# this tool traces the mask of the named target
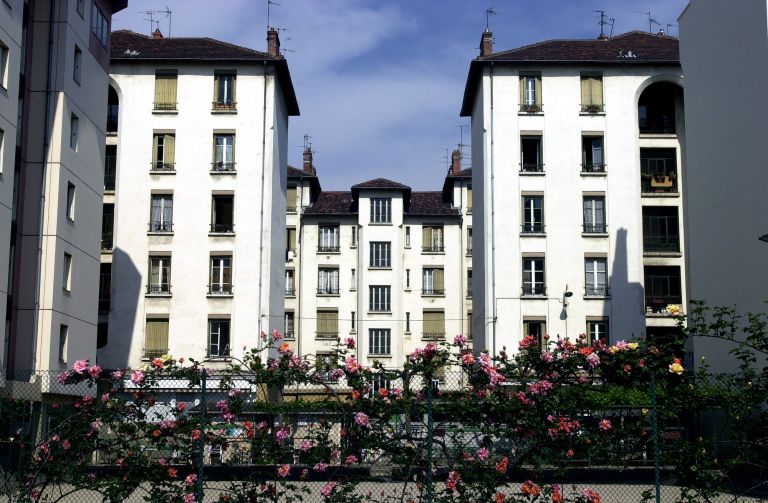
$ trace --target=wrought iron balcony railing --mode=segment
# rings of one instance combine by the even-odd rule
[[[149,223],[149,232],[162,233],[169,233],[173,232],[173,225],[172,221],[153,221]]]

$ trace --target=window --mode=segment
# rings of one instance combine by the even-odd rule
[[[77,151],[78,149],[79,122],[78,118],[75,114],[71,114],[70,123],[70,149]]]
[[[585,342],[586,344],[591,345],[596,341],[600,340],[607,344],[609,340],[609,326],[608,319],[603,318],[598,320],[587,320],[587,332],[588,338]]]
[[[467,230],[467,253],[466,251],[467,256],[472,256],[473,245],[472,232],[472,227],[468,227]]]
[[[370,260],[369,265],[373,268],[391,268],[391,242],[371,242],[370,249]]]
[[[604,153],[604,141],[602,136],[582,136],[582,173],[601,173],[605,172]]]
[[[66,361],[67,347],[69,326],[62,324],[61,326],[60,324],[59,339],[58,358],[60,362],[64,363]]]
[[[520,111],[528,113],[537,113],[542,111],[542,92],[541,75],[522,75],[520,78]]]
[[[423,226],[422,231],[422,251],[426,253],[440,253],[444,252],[443,231],[443,226]]]
[[[286,228],[286,261],[292,261],[296,256],[296,228],[292,227]]]
[[[176,71],[156,71],[155,84],[154,111],[177,111],[177,78],[178,76]]]
[[[408,333],[410,333],[410,315],[411,313],[410,312],[406,312],[405,328],[405,332]]]
[[[369,311],[374,312],[389,312],[391,309],[390,303],[391,299],[391,287],[388,286],[373,285],[369,287]]]
[[[171,256],[152,256],[150,259],[150,274],[148,288],[148,294],[170,294],[171,290],[170,276],[171,270]]]
[[[521,171],[528,173],[538,173],[543,172],[544,166],[542,156],[542,136],[523,136],[521,139]]]
[[[337,379],[333,377],[332,372],[336,358],[333,353],[317,352],[315,361],[316,369],[314,375],[318,379],[323,382],[328,382],[332,383],[337,381]]]
[[[523,196],[523,216],[522,233],[544,233],[543,216],[543,196]]]
[[[316,334],[318,338],[338,338],[338,310],[317,310],[317,325]]]
[[[546,293],[545,287],[544,266],[544,258],[541,257],[537,258],[523,258],[523,295],[545,295]]]
[[[351,241],[350,246],[353,248],[357,246],[357,227],[353,225],[351,228]]]
[[[101,248],[102,252],[110,252],[113,248],[114,222],[114,204],[107,203],[103,205],[102,223],[101,242]]]
[[[410,248],[411,244],[411,230],[410,226],[405,226],[405,245],[404,243],[405,248]]]
[[[319,227],[319,234],[318,251],[323,252],[339,252],[340,248],[339,243],[339,229],[338,225],[323,225]]]
[[[234,153],[234,144],[235,138],[234,134],[214,134],[214,157],[212,166],[212,170],[216,172],[230,172],[235,170]]]
[[[209,333],[208,358],[227,358],[230,354],[230,320],[226,319],[209,319]]]
[[[285,269],[285,295],[289,297],[295,296],[295,271],[292,269]]]
[[[546,322],[542,319],[524,319],[523,324],[523,332],[524,336],[531,336],[539,343],[542,348],[546,348],[548,343],[545,337],[546,333]]]
[[[587,234],[603,234],[607,232],[605,220],[605,198],[601,196],[586,196],[583,200],[583,205],[584,223],[583,232]]]
[[[356,290],[356,270],[357,269],[353,268],[351,270],[351,284],[350,289],[352,290]]]
[[[371,396],[377,395],[382,388],[388,391],[392,390],[391,389],[391,382],[384,371],[381,371],[373,373],[371,381],[371,387],[370,392]]]
[[[423,313],[423,329],[422,338],[427,340],[436,339],[440,339],[445,337],[445,318],[444,311],[425,311]]]
[[[391,198],[371,198],[370,202],[371,222],[374,223],[391,223]]]
[[[0,85],[5,89],[7,89],[8,83],[8,76],[9,54],[10,54],[9,49],[3,42],[0,42]]]
[[[104,313],[109,312],[111,305],[111,263],[101,263],[100,266],[99,293],[99,312]]]
[[[444,270],[441,268],[424,268],[422,278],[423,278],[422,285],[422,295],[445,295],[444,284]]]
[[[677,192],[677,184],[676,149],[672,148],[640,148],[641,174],[641,189],[643,193],[672,193]]]
[[[72,263],[73,259],[72,255],[68,253],[64,253],[63,270],[62,280],[63,290],[70,292],[72,288]]]
[[[236,108],[235,95],[235,85],[236,75],[230,72],[226,73],[216,73],[214,77],[214,97],[213,106],[214,110],[221,109],[227,110]]]
[[[169,320],[166,318],[148,318],[146,321],[146,327],[143,357],[146,359],[154,359],[169,353],[168,335],[169,337]]]
[[[467,293],[466,295],[468,299],[471,299],[473,294],[472,287],[472,269],[468,269],[467,272]]]
[[[653,253],[678,253],[680,249],[679,228],[678,211],[676,207],[668,207],[660,206],[648,207],[644,206],[642,209],[643,215],[643,248],[644,252]]]
[[[3,171],[4,148],[4,130],[0,129],[0,175],[2,175]]]
[[[233,195],[212,195],[212,210],[211,233],[234,233],[233,212]]]
[[[406,269],[405,286],[406,289],[410,289],[410,269]]]
[[[175,171],[175,134],[153,134],[153,154],[151,170],[159,172],[170,172]]]
[[[607,277],[606,271],[607,267],[607,262],[605,258],[587,258],[585,261],[585,296],[608,296]]]
[[[470,214],[472,213],[472,200],[473,202],[472,193],[472,187],[470,184],[467,188],[467,213]]]
[[[284,335],[285,339],[295,339],[295,317],[293,311],[286,311],[284,317]]]
[[[389,355],[391,348],[391,333],[390,329],[369,329],[369,355]]]
[[[173,194],[153,194],[151,197],[151,210],[149,232],[173,232]]]
[[[297,209],[297,187],[288,187],[286,195],[286,209],[287,213],[296,213]]]
[[[601,75],[593,75],[589,76],[581,76],[581,111],[585,113],[598,113],[604,111],[603,94],[603,84]]]
[[[645,266],[644,271],[644,281],[646,304],[646,310],[652,312],[663,312],[669,304],[682,304],[681,287],[681,276],[680,267],[676,266]]]
[[[210,260],[210,273],[209,294],[214,295],[227,295],[232,294],[232,260],[231,256],[212,256]]]
[[[109,22],[106,15],[100,10],[95,1],[92,3],[91,24],[92,32],[104,47],[108,47],[109,43],[109,37],[110,29]]]
[[[467,315],[467,326],[466,330],[464,334],[469,341],[471,341],[473,336],[472,334],[473,332],[473,316],[472,312],[468,312]]]
[[[354,310],[353,312],[352,310],[350,319],[351,325],[351,332],[354,333],[356,329],[356,314]]]
[[[75,46],[73,60],[74,64],[73,69],[73,78],[76,83],[80,84],[81,80],[82,55],[80,47]]]
[[[318,282],[317,295],[339,295],[339,268],[318,268]]]
[[[65,210],[66,212],[66,218],[71,221],[74,221],[75,215],[75,185],[70,182],[67,183],[66,202]]]

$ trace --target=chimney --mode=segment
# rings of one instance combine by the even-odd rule
[[[480,55],[482,57],[490,56],[493,51],[493,39],[492,32],[486,29],[482,34],[481,38]]]
[[[598,40],[608,40],[609,38],[605,33],[601,33],[598,37]]]
[[[307,146],[304,150],[303,157],[303,171],[308,174],[313,176],[316,175],[316,171],[313,165],[313,155],[312,151],[311,146]]]
[[[461,154],[460,150],[453,150],[451,156],[451,164],[449,170],[449,175],[454,175],[458,174],[461,170]]]
[[[268,47],[267,51],[269,55],[275,57],[280,56],[280,43],[279,39],[278,32],[275,28],[269,28],[267,35]]]
[[[160,39],[164,38],[159,28],[156,28],[154,32],[152,34],[152,38],[155,39]]]

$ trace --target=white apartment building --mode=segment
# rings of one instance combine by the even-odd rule
[[[310,149],[306,149],[303,170],[289,168],[286,268],[286,336],[297,354],[316,356],[318,363],[334,349],[337,343],[351,337],[356,343],[356,356],[367,366],[379,361],[386,367],[401,367],[408,353],[428,342],[450,340],[457,334],[472,335],[471,258],[472,207],[471,169],[461,170],[459,153],[455,152],[450,170],[441,191],[419,192],[399,183],[381,178],[354,185],[348,192],[320,191]]]
[[[746,0],[735,2],[692,0],[679,18],[681,62],[685,77],[687,163],[696,168],[685,172],[686,228],[689,251],[687,255],[690,298],[705,301],[708,306],[734,306],[740,312],[765,312],[768,298],[768,199],[768,173],[764,165],[768,116],[768,10],[767,0]],[[704,355],[713,371],[727,371],[738,362],[727,354],[734,345],[711,339],[695,338],[693,349],[696,365]],[[721,83],[724,77],[728,79],[728,91],[724,96]]]
[[[638,32],[594,40],[551,40],[507,51],[493,52],[491,32],[483,33],[480,56],[471,62],[461,112],[472,119],[472,154],[475,219],[473,270],[475,348],[498,352],[505,347],[514,353],[523,335],[576,337],[580,334],[612,341],[646,335],[657,337],[674,330],[674,322],[665,312],[667,304],[685,304],[686,290],[680,175],[685,172],[685,125],[677,38]]]
[[[128,5],[126,0],[6,0],[0,4],[0,316],[4,322],[4,342],[0,365],[11,380],[28,380],[32,372],[63,369],[78,359],[96,359],[99,219],[101,204],[111,16]]]
[[[107,202],[102,244],[102,334],[97,361],[108,368],[137,367],[146,359],[167,353],[206,361],[207,366],[242,354],[244,348],[260,344],[259,332],[283,328],[287,151],[288,117],[298,115],[299,111],[286,60],[280,55],[277,30],[269,30],[266,53],[206,38],[163,38],[159,31],[150,37],[127,31],[114,32],[111,56],[113,99],[110,145],[116,158],[114,194]]]

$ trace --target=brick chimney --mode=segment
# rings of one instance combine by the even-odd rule
[[[154,32],[152,34],[152,38],[155,39],[160,39],[164,38],[159,28],[156,28]]]
[[[279,39],[278,32],[275,28],[269,28],[267,35],[268,47],[267,51],[269,55],[275,57],[280,56],[280,43]]]
[[[482,34],[481,38],[480,55],[482,57],[490,56],[493,51],[493,39],[492,32],[486,29]]]
[[[304,150],[303,155],[303,171],[308,174],[313,176],[317,174],[313,163],[313,155],[312,151],[311,146],[307,146]]]
[[[449,175],[454,175],[458,174],[461,170],[461,154],[460,150],[453,150],[451,156],[451,164],[449,170]]]

